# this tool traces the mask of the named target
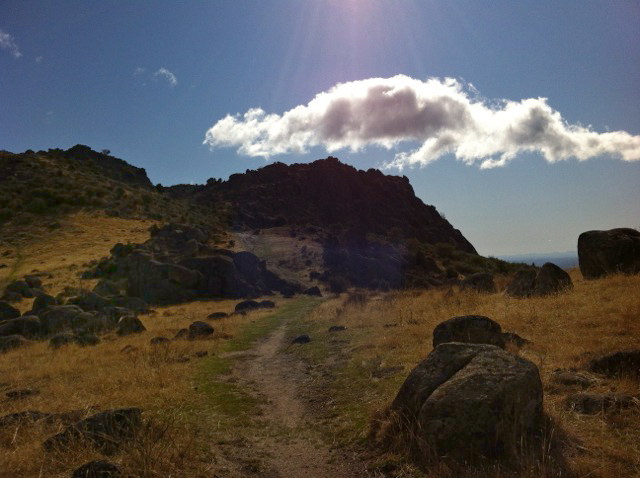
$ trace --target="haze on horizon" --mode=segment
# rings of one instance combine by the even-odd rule
[[[3,100],[0,110],[0,149],[23,151],[86,144],[95,149],[109,148],[113,154],[146,169],[153,181],[165,184],[200,182],[268,164],[264,158],[289,163],[311,161],[331,154],[361,169],[386,168],[386,174],[407,174],[419,198],[441,211],[484,256],[574,250],[578,234],[586,230],[640,226],[640,20],[640,5],[634,2],[601,3],[553,2],[520,5],[501,0],[485,6],[472,1],[443,2],[293,1],[242,4],[229,1],[183,6],[167,3],[68,1],[60,3],[9,0],[0,5],[0,78]]]

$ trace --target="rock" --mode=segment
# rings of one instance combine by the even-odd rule
[[[83,465],[74,471],[70,478],[118,478],[123,476],[122,472],[119,466],[110,462],[102,460],[94,460]]]
[[[9,292],[19,294],[23,297],[28,298],[33,298],[34,294],[31,288],[26,281],[22,280],[18,280],[11,283],[6,286],[5,292]]]
[[[28,345],[30,343],[26,339],[19,335],[10,335],[8,336],[0,337],[0,354],[8,351],[14,349]]]
[[[158,336],[151,339],[150,342],[151,345],[168,345],[171,341],[167,338],[162,336]]]
[[[208,355],[208,351],[197,351],[195,354],[196,357],[198,358],[202,358]]]
[[[99,295],[94,292],[88,291],[82,291],[82,294],[78,296],[70,298],[67,303],[79,306],[81,308],[85,311],[95,311],[100,310],[110,305],[108,300],[106,298]]]
[[[176,339],[184,339],[188,337],[189,335],[189,331],[187,328],[183,328],[179,330],[178,331],[174,337],[174,341]]]
[[[208,319],[217,320],[228,317],[228,314],[224,312],[216,312],[209,314],[207,317]]]
[[[511,332],[503,332],[502,337],[506,345],[507,344],[511,344],[518,348],[521,348],[526,345],[530,343],[530,341],[522,337],[515,333]]]
[[[29,288],[34,289],[42,289],[42,285],[43,285],[41,280],[38,276],[34,275],[29,275],[24,277],[24,280],[27,284]]]
[[[303,294],[310,296],[322,297],[322,294],[318,286],[314,286],[304,290]]]
[[[122,336],[129,335],[135,333],[139,333],[145,331],[146,329],[142,323],[137,317],[124,316],[119,319],[117,326],[117,335]]]
[[[115,307],[120,308],[127,309],[136,313],[144,314],[149,312],[149,306],[146,301],[138,297],[134,297],[126,296],[119,295],[111,298],[110,301]]]
[[[470,275],[461,281],[460,285],[462,290],[473,290],[478,292],[489,293],[495,293],[496,289],[493,274],[484,272],[476,273]]]
[[[339,325],[335,325],[330,327],[329,327],[328,331],[331,332],[337,332],[346,330],[348,328],[345,326]]]
[[[119,286],[113,281],[106,279],[101,279],[96,285],[93,290],[93,292],[101,296],[106,297],[111,297],[115,296],[120,295],[121,291]]]
[[[259,308],[269,308],[267,309],[275,308],[276,306],[276,305],[273,301],[269,300],[261,300],[263,301],[259,302]]]
[[[596,381],[594,378],[584,373],[569,369],[555,369],[550,376],[550,381],[556,384],[570,387],[575,386],[582,388],[587,388],[593,385]]]
[[[305,344],[311,342],[311,338],[307,334],[303,334],[298,336],[292,340],[292,344]]]
[[[595,230],[582,233],[578,239],[578,255],[580,271],[585,279],[595,279],[608,274],[619,273],[635,274],[640,273],[640,232],[634,229],[626,228],[621,228],[602,231]]]
[[[521,269],[515,273],[514,277],[508,285],[505,292],[508,296],[518,298],[523,298],[531,296],[535,287],[536,271],[529,269]]]
[[[88,316],[79,316],[85,312],[79,307],[75,305],[61,305],[57,306],[50,306],[38,312],[41,321],[43,333],[47,335],[75,329],[79,325],[84,325]]]
[[[214,333],[214,328],[205,322],[201,321],[196,321],[189,325],[188,332],[188,338],[193,339],[207,337]]]
[[[538,438],[543,425],[543,398],[542,385],[537,367],[532,363],[492,345],[482,344],[444,343],[437,346],[408,376],[390,407],[391,415],[400,429],[388,433],[407,433],[414,445],[425,456],[447,457],[459,462],[473,462],[477,459],[498,459],[517,464],[524,453],[538,453],[542,451]]]
[[[617,411],[634,406],[638,406],[640,403],[636,398],[625,395],[605,394],[577,393],[568,396],[565,400],[565,408],[579,413],[592,415],[609,411]]]
[[[67,331],[66,333],[61,333],[57,334],[50,338],[49,342],[49,346],[56,349],[68,344],[76,342],[76,335]]]
[[[625,376],[636,377],[640,377],[640,349],[615,352],[592,360],[589,364],[589,370],[612,378]]]
[[[62,432],[47,439],[43,444],[46,451],[63,450],[75,441],[86,441],[106,455],[111,455],[118,451],[125,443],[133,439],[141,425],[141,410],[137,408],[127,408],[123,409],[110,410],[93,415],[68,427]]]
[[[41,335],[42,331],[41,323],[39,318],[35,316],[24,316],[6,321],[0,323],[0,336],[17,335],[21,335],[27,338],[33,338]]]
[[[562,292],[573,287],[570,276],[566,272],[556,265],[548,262],[543,265],[537,272],[531,269],[524,269],[517,271],[514,277],[507,287],[506,294],[512,297],[521,298],[535,296],[539,297]]]
[[[49,413],[45,413],[37,411],[24,411],[1,416],[0,417],[0,429],[13,425],[18,424],[25,422],[36,422],[41,420],[48,419],[53,415]]]
[[[481,344],[489,344],[504,348],[505,344],[501,328],[498,323],[485,316],[467,315],[452,318],[439,324],[433,331],[433,346],[434,348],[443,343],[452,342],[472,343]]]
[[[5,393],[6,397],[11,400],[20,399],[39,394],[39,390],[35,389],[27,388],[22,389],[17,389],[11,390]]]
[[[3,301],[12,302],[18,302],[22,300],[23,296],[19,293],[9,291],[5,291],[1,298]]]
[[[80,346],[94,346],[100,343],[100,338],[94,334],[88,333],[83,333],[75,335],[75,343]]]
[[[57,305],[57,300],[53,296],[46,294],[39,294],[35,299],[32,305],[32,313],[37,313],[42,310],[48,307]]]
[[[0,301],[0,320],[5,320],[19,318],[21,314],[19,310],[15,308],[5,301]]]
[[[258,309],[261,307],[260,306],[259,302],[252,300],[246,300],[236,304],[235,309],[234,309],[236,313],[243,312],[245,312]]]
[[[534,289],[532,295],[537,296],[544,296],[561,292],[572,288],[573,286],[571,279],[568,273],[553,263],[547,262],[541,268],[536,276]]]

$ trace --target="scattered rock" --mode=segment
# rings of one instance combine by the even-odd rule
[[[581,234],[578,239],[578,255],[580,271],[585,279],[595,279],[605,275],[619,272],[631,274],[640,273],[640,231],[628,228],[621,228],[602,231],[588,231]]]
[[[168,345],[171,341],[167,338],[162,336],[158,336],[151,339],[150,342],[151,345]]]
[[[198,358],[202,358],[208,355],[208,351],[197,351],[195,354],[196,357]]]
[[[236,313],[245,312],[258,309],[260,308],[260,304],[256,301],[252,300],[247,300],[237,303],[234,309]]]
[[[123,476],[122,471],[118,465],[104,460],[94,460],[83,465],[74,471],[70,478],[118,478]]]
[[[5,393],[7,398],[13,400],[20,399],[39,394],[39,390],[35,389],[27,388],[17,389],[11,390]]]
[[[0,336],[19,335],[28,338],[34,338],[41,335],[42,329],[40,319],[35,316],[23,316],[21,317],[1,322],[0,323]]]
[[[305,344],[310,342],[311,340],[311,338],[306,334],[302,334],[293,339],[292,344]]]
[[[336,332],[343,331],[347,329],[347,327],[342,325],[335,325],[330,327],[329,327],[328,331],[331,332]]]
[[[538,437],[543,424],[543,398],[542,385],[537,367],[532,363],[492,345],[481,344],[444,343],[437,346],[408,376],[390,407],[391,416],[398,425],[387,433],[407,432],[414,445],[425,456],[447,457],[460,462],[472,462],[479,458],[501,459],[517,465],[523,453],[541,453]]]
[[[571,387],[573,386],[577,386],[584,389],[593,385],[597,380],[583,372],[579,372],[574,369],[555,369],[550,376],[550,381],[555,384]]]
[[[53,296],[45,294],[39,294],[35,299],[32,305],[32,313],[37,313],[42,310],[48,307],[57,305],[57,300]]]
[[[304,290],[303,294],[310,296],[322,297],[322,294],[318,286],[314,286]]]
[[[79,441],[86,441],[106,455],[111,455],[120,449],[122,445],[134,438],[137,431],[141,425],[141,410],[137,408],[127,408],[123,409],[110,410],[93,415],[68,427],[62,432],[47,439],[43,444],[46,451],[63,450],[68,447],[71,443]]]
[[[617,411],[639,405],[640,403],[637,399],[631,396],[624,395],[606,394],[576,393],[568,396],[565,401],[566,408],[575,412],[585,414],[596,414],[611,411]]]
[[[210,336],[214,333],[214,328],[205,322],[201,321],[196,321],[189,325],[188,332],[188,338],[191,339],[202,338]]]
[[[23,280],[20,280],[9,283],[6,287],[4,291],[12,293],[19,294],[23,297],[28,298],[33,298],[34,296],[33,291],[27,282]]]
[[[210,314],[206,317],[209,319],[216,320],[222,319],[228,317],[228,314],[224,312],[215,312]]]
[[[40,278],[36,275],[28,275],[24,277],[24,279],[30,289],[42,289],[42,282]]]
[[[537,296],[544,296],[552,294],[559,293],[572,288],[573,286],[571,279],[568,273],[553,263],[547,262],[541,268],[536,276],[534,289],[532,295]]]
[[[472,290],[484,293],[495,293],[496,289],[493,274],[484,272],[478,272],[470,275],[461,281],[460,286],[462,290]]]
[[[20,317],[21,313],[17,308],[15,308],[5,301],[0,301],[0,320],[4,320],[13,319]]]
[[[10,350],[25,346],[30,342],[20,335],[10,335],[8,336],[0,337],[0,353],[4,353]]]
[[[129,335],[135,333],[139,333],[145,331],[146,329],[140,320],[136,317],[125,316],[120,318],[117,325],[117,335],[122,336]]]
[[[454,342],[496,345],[501,348],[505,347],[504,339],[500,325],[486,316],[470,315],[452,318],[439,324],[433,331],[433,346],[434,348],[443,343]]]
[[[614,378],[623,376],[640,377],[640,349],[615,352],[592,360],[588,367],[590,371]]]

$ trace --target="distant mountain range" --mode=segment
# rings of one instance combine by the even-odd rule
[[[533,253],[512,255],[503,255],[495,256],[498,258],[508,262],[519,263],[534,264],[537,266],[541,266],[547,262],[551,262],[564,269],[570,269],[578,266],[578,260],[577,251],[568,251],[564,252]]]

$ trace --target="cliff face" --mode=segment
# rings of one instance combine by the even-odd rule
[[[355,237],[371,235],[387,238],[406,239],[415,238],[424,243],[450,243],[457,249],[471,253],[477,253],[469,241],[431,206],[425,204],[415,195],[407,177],[388,176],[375,169],[363,171],[342,163],[337,158],[329,157],[307,164],[294,164],[289,166],[282,163],[275,163],[260,169],[232,175],[227,182],[211,182],[194,192],[194,199],[199,202],[208,202],[215,198],[227,201],[231,204],[233,226],[240,228],[263,228],[287,225],[304,226],[309,225],[318,226],[326,230]]]

